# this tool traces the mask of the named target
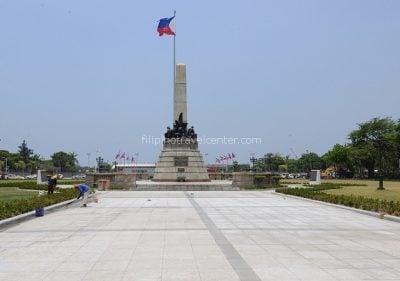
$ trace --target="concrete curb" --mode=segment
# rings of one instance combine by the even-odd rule
[[[22,214],[9,218],[0,221],[0,231],[2,231],[10,227],[22,222],[36,218],[35,215],[35,211],[31,211],[26,213]],[[68,205],[69,205],[75,201],[76,201],[77,204],[79,202],[75,200],[77,199],[72,199],[65,201],[52,205],[48,206],[44,208],[45,214],[47,213],[48,214],[56,211]],[[91,197],[93,196],[89,196],[89,198]]]
[[[280,193],[274,191],[271,193],[277,196],[285,197],[306,201],[317,203],[323,205],[339,208],[366,215],[378,218],[396,222],[400,222],[400,217],[385,214],[381,214],[376,212],[368,211],[360,209],[350,207],[331,203],[315,200],[310,199],[302,197]]]

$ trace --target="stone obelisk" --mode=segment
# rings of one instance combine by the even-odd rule
[[[173,122],[179,119],[179,115],[182,113],[183,122],[187,123],[187,96],[186,91],[187,93],[186,80],[186,65],[181,63],[180,63],[176,65],[176,76],[174,98],[174,117]]]
[[[192,127],[188,128],[187,109],[186,67],[185,64],[176,64],[176,72],[174,98],[173,129],[167,128],[163,145],[163,149],[156,164],[154,176],[153,180],[161,182],[176,182],[180,181],[189,182],[203,182],[210,181],[208,173],[203,161],[202,155],[198,149],[197,135]]]

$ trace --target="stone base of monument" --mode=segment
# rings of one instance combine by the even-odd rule
[[[195,143],[165,143],[162,151],[156,164],[153,181],[160,182],[208,182],[210,181],[208,173],[203,161],[203,157],[197,147],[197,142]]]
[[[203,182],[165,182],[143,181],[137,181],[134,190],[137,191],[236,191],[240,190],[240,188],[232,186],[232,181],[224,180],[215,180],[217,181]]]

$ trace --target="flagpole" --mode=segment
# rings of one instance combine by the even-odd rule
[[[174,33],[175,31],[175,35],[173,35],[173,105],[175,104],[175,100],[176,84],[176,39],[175,41],[176,37],[176,12],[174,9],[174,14],[175,28]],[[173,112],[173,122],[175,121],[174,110]]]

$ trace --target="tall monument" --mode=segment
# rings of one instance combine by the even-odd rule
[[[186,64],[176,64],[176,70],[174,102],[173,128],[168,127],[166,132],[162,150],[155,168],[153,181],[165,181],[174,182],[178,181],[195,182],[203,182],[210,181],[207,170],[204,164],[202,156],[198,148],[197,135],[194,130],[193,126],[188,129],[187,112]]]

